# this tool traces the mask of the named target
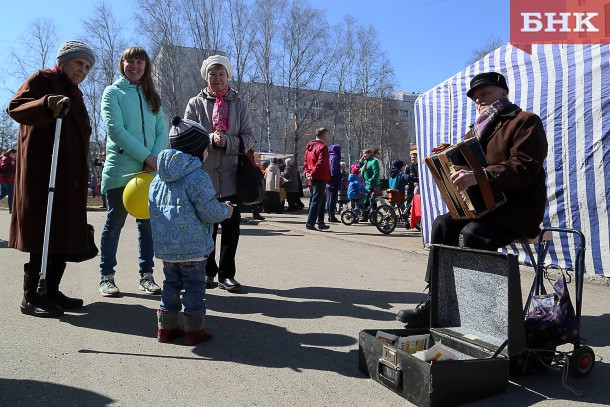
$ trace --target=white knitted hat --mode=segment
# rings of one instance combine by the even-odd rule
[[[231,63],[227,57],[220,55],[212,55],[203,61],[201,68],[201,75],[203,79],[207,81],[207,74],[210,67],[214,65],[219,64],[224,66],[227,72],[228,78],[229,80],[233,75],[233,68]]]

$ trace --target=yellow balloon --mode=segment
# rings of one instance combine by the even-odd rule
[[[123,195],[123,203],[125,208],[129,214],[138,219],[149,219],[150,216],[148,202],[148,197],[149,189],[153,176],[149,173],[143,173],[137,175],[129,181],[125,187]]]

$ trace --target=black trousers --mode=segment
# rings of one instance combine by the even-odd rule
[[[219,279],[234,278],[236,273],[235,258],[239,240],[240,232],[240,228],[241,214],[239,210],[240,205],[233,207],[233,212],[231,217],[214,226],[212,237],[215,243],[215,249],[208,257],[206,265],[206,275],[212,280],[217,274]],[[220,241],[220,253],[219,262],[217,263],[215,258],[216,250],[218,247],[216,240],[219,225],[223,228]],[[230,201],[233,203],[240,203],[239,198],[235,195],[221,198],[220,202]]]
[[[511,243],[516,239],[520,237],[514,233],[498,227],[494,213],[493,212],[483,217],[473,220],[454,220],[449,213],[443,215],[439,215],[433,222],[431,233],[431,244],[444,244],[442,245],[465,247],[475,249],[494,251]],[[431,263],[429,258],[425,281],[430,283]]]

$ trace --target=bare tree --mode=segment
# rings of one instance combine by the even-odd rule
[[[0,151],[4,151],[9,148],[16,146],[17,142],[17,127],[14,121],[8,114],[4,108],[0,112]]]
[[[182,5],[181,0],[139,0],[140,13],[138,17],[142,33],[146,35],[149,42],[149,50],[155,61],[153,73],[157,89],[161,96],[162,104],[166,115],[182,114],[189,96],[193,96],[187,92],[192,92],[191,86],[186,86],[194,80],[190,75],[192,65],[199,62],[188,58],[185,47],[186,42],[185,27],[180,13],[176,12]]]
[[[262,94],[262,120],[261,127],[264,128],[264,134],[261,134],[260,145],[261,151],[263,148],[263,137],[265,138],[266,150],[271,152],[272,106],[272,88],[274,81],[274,74],[277,67],[278,54],[274,50],[277,34],[280,28],[280,22],[286,7],[286,0],[255,0],[254,7],[254,12],[252,18],[256,22],[254,38],[255,60],[256,64],[255,77],[263,83]]]
[[[83,20],[83,28],[87,34],[86,43],[94,50],[96,57],[96,62],[87,79],[81,86],[89,114],[93,131],[90,153],[90,159],[105,148],[107,136],[101,119],[100,108],[102,95],[105,88],[113,83],[118,74],[118,69],[117,65],[122,52],[126,47],[123,31],[124,24],[115,18],[110,7],[104,2],[97,5],[89,18]]]
[[[252,15],[252,7],[247,4],[244,0],[229,0],[228,6],[229,10],[229,22],[230,28],[228,32],[229,42],[228,54],[234,63],[235,72],[233,81],[237,90],[241,93],[247,93],[245,78],[245,74],[253,69],[254,65],[251,60],[254,50]]]
[[[225,48],[224,42],[225,34],[227,27],[227,21],[226,17],[227,13],[225,0],[184,0],[183,14],[187,22],[187,26],[190,39],[196,48],[202,50],[221,50]]]
[[[488,54],[504,44],[503,40],[501,38],[497,37],[492,34],[487,39],[484,45],[480,48],[474,49],[472,52],[471,57],[466,63],[467,65],[471,65]]]
[[[288,90],[288,95],[285,99],[286,106],[291,106],[290,112],[293,116],[292,153],[297,161],[300,149],[299,141],[319,118],[320,106],[320,93],[325,84],[324,82],[331,66],[329,62],[334,60],[333,55],[329,55],[328,32],[326,18],[321,11],[313,8],[303,0],[294,0],[286,17],[283,30],[284,60],[283,66],[287,72],[283,75],[286,81],[282,89]],[[284,151],[287,151],[288,139],[287,134],[284,134]]]
[[[44,17],[40,17],[31,22],[22,33],[17,41],[20,46],[16,49],[11,47],[10,54],[11,58],[15,62],[14,71],[9,74],[21,82],[37,70],[53,66],[55,62],[54,58],[57,47],[58,40],[56,35],[57,27],[53,20]]]

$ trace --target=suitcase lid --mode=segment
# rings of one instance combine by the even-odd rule
[[[440,245],[432,245],[430,254],[431,280],[430,292],[431,298],[431,330],[435,330],[475,345],[480,346],[495,352],[508,340],[508,345],[500,352],[508,357],[517,354],[526,349],[524,319],[518,259],[516,255]]]

